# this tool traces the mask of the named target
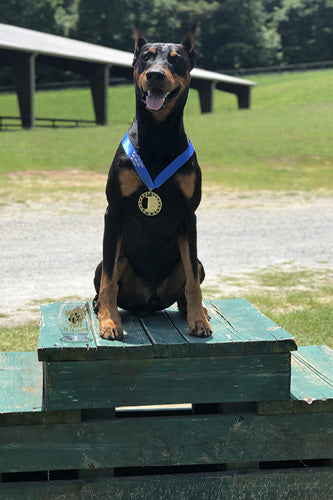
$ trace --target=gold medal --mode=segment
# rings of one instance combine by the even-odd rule
[[[148,216],[155,216],[161,211],[162,207],[162,201],[160,197],[154,192],[152,190],[142,193],[138,200],[138,204],[140,211],[144,214]]]

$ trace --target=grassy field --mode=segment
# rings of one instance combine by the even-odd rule
[[[258,84],[253,90],[252,109],[237,111],[235,96],[216,90],[214,97],[214,114],[200,115],[197,91],[191,91],[185,115],[186,128],[196,148],[206,184],[217,185],[220,189],[281,190],[326,190],[332,184],[333,142],[331,138],[333,126],[333,70],[252,77]],[[72,129],[40,129],[1,134],[1,160],[0,177],[2,185],[6,185],[6,175],[12,171],[33,170],[58,170],[81,168],[105,173],[121,139],[133,118],[134,106],[133,87],[114,87],[109,90],[109,126]],[[36,116],[46,117],[93,119],[93,113],[89,89],[36,92]],[[15,95],[0,95],[0,115],[18,115]]]
[[[205,188],[219,191],[256,192],[264,190],[294,193],[305,192],[315,196],[331,196],[333,186],[333,143],[332,139],[333,121],[333,70],[304,72],[249,77],[258,83],[253,92],[251,110],[238,111],[234,95],[216,91],[214,95],[214,114],[200,115],[197,92],[191,90],[185,116],[186,128],[196,149],[203,172]],[[134,102],[132,86],[110,88],[109,93],[109,126],[67,129],[40,129],[0,133],[1,160],[0,167],[0,190],[1,204],[17,201],[24,203],[31,199],[45,196],[44,174],[52,173],[54,181],[46,187],[56,197],[62,197],[68,188],[62,181],[61,171],[81,170],[87,173],[85,179],[95,179],[99,173],[101,182],[82,182],[72,188],[79,196],[95,189],[101,190],[109,164],[120,141],[133,118]],[[332,272],[327,269],[320,274],[307,270],[290,270],[270,268],[238,280],[227,276],[220,278],[221,282],[233,282],[237,296],[244,296],[262,311],[293,334],[300,344],[323,343],[333,347],[332,312]],[[93,119],[93,111],[89,89],[36,92],[36,116],[45,117]],[[38,324],[28,324],[19,328],[21,338],[17,338],[17,328],[0,328],[0,350],[29,350],[37,348]],[[0,115],[18,115],[16,97],[12,94],[2,94],[0,98]],[[204,297],[222,297],[218,282],[215,290],[204,289]]]

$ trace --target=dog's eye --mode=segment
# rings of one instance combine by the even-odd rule
[[[169,59],[172,61],[177,61],[177,62],[181,60],[183,58],[175,51],[171,51],[169,54]]]
[[[146,62],[150,60],[150,59],[154,59],[156,56],[156,49],[153,48],[149,50],[142,54],[141,59],[144,62]]]
[[[151,55],[152,54],[148,51],[149,52],[145,52],[143,55],[142,53],[141,60],[146,61],[148,61],[150,59]]]

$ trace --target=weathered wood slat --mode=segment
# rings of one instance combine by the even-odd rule
[[[238,299],[231,299],[220,301],[207,302],[210,311],[215,311],[216,314],[224,323],[227,318],[227,326],[230,323],[238,335],[243,336],[244,340],[264,342],[271,342],[276,343],[282,341],[281,347],[289,351],[297,348],[294,338],[282,328],[264,315],[243,298]]]
[[[217,322],[211,322],[213,332],[212,336],[200,338],[196,337],[190,335],[189,328],[185,315],[179,311],[176,306],[172,306],[165,311],[165,313],[171,322],[176,328],[180,332],[181,336],[187,344],[187,348],[188,356],[210,356],[243,354],[241,342],[236,345],[229,332],[225,326]]]
[[[260,414],[315,413],[333,413],[333,351],[325,346],[301,346],[298,351],[291,354],[291,400],[282,402],[257,402],[257,409]]]
[[[198,339],[189,335],[188,327],[184,315],[176,311],[175,305],[166,311],[172,322],[189,343],[189,355],[194,356],[202,355],[211,356],[243,354],[288,352],[297,348],[294,338],[287,332],[258,311],[244,299],[228,299],[205,303],[211,316],[212,336],[204,339]]]
[[[5,413],[28,412],[39,412],[42,408],[43,381],[42,364],[38,362],[37,354],[33,352],[0,352],[0,414]]]
[[[44,470],[85,469],[94,468],[148,466],[164,466],[194,464],[209,464],[293,460],[328,459],[333,457],[332,414],[276,415],[233,414],[224,415],[126,418],[88,421],[80,424],[37,425],[0,428],[0,471],[5,472]]]
[[[152,344],[137,316],[127,311],[119,310],[122,321],[124,333],[124,337],[123,341],[113,341],[102,339],[99,335],[99,327],[98,320],[95,314],[92,311],[93,328],[94,336],[97,349],[97,359],[112,359],[116,360],[123,359],[132,359],[152,358],[154,354]]]
[[[141,321],[153,345],[154,357],[185,357],[190,355],[188,341],[186,341],[174,326],[167,315],[163,312],[159,312],[152,316],[144,317],[140,318]]]
[[[115,500],[141,500],[145,498],[169,500],[175,499],[184,500],[251,500],[327,500],[333,497],[333,468],[305,468],[303,469],[287,469],[270,471],[246,472],[240,474],[229,472],[214,472],[182,474],[116,478],[112,477],[103,477],[87,480],[74,480],[8,484],[0,484],[0,497],[15,500],[39,500],[43,499],[56,500],[63,498],[70,500],[97,498],[111,498]]]
[[[46,404],[48,409],[92,408],[157,404],[230,402],[239,401],[280,400],[289,399],[290,370],[289,352],[271,355],[222,357],[210,358],[206,357],[176,358],[156,358],[144,360],[126,360],[114,362],[98,361],[98,369],[95,362],[45,362],[46,392]]]
[[[333,350],[324,345],[319,346],[302,346],[299,348],[297,353],[294,353],[294,357],[300,359],[298,360],[302,362],[320,378],[330,386],[333,388]]]
[[[291,368],[292,372],[291,397],[298,400],[303,400],[310,404],[315,400],[324,400],[333,399],[333,351],[325,346],[309,346],[305,347],[301,347],[298,352],[292,354],[292,361]]]
[[[321,376],[324,376],[327,381],[333,385],[333,350],[325,345],[320,345],[316,346],[303,346],[299,347],[298,352],[313,368],[321,373]]]

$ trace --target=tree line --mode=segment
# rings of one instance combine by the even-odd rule
[[[200,21],[196,47],[197,57],[197,66],[211,70],[222,71],[229,69],[247,68],[280,64],[292,64],[333,60],[333,0],[134,0],[8,0],[2,3],[0,14],[0,22],[81,40],[127,51],[133,51],[133,26],[135,21],[148,41],[182,41],[189,27],[195,21]]]

